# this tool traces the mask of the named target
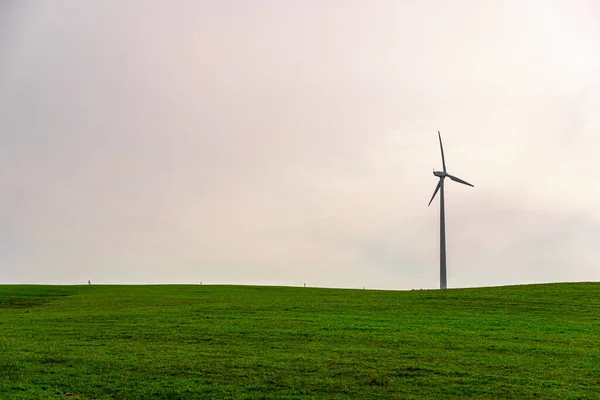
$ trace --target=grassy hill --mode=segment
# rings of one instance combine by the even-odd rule
[[[73,398],[106,399],[162,398],[167,399],[219,398],[278,399],[470,398],[485,399],[499,398],[600,399],[600,283],[576,283],[430,291],[382,291],[271,287],[164,285],[159,286],[0,286],[0,398],[14,399]]]

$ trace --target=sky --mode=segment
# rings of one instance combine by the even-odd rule
[[[432,170],[442,169],[437,130],[442,133],[448,172],[474,184],[473,188],[449,181],[445,184],[448,284],[450,288],[555,282],[600,280],[600,169],[597,162],[600,135],[600,4],[593,0],[421,0],[300,0],[142,1],[10,0],[0,3],[0,283],[82,284],[87,282],[113,284],[178,283],[280,285],[408,290],[439,288],[439,199],[427,206],[437,182]]]

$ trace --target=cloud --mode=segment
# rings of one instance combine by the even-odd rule
[[[474,183],[476,188],[447,185],[449,286],[467,286],[562,280],[596,280],[600,277],[592,265],[597,253],[591,242],[597,235],[598,205],[596,155],[599,99],[597,7],[587,2],[506,2],[494,5],[467,1],[451,7],[436,1],[413,4],[383,1],[367,6],[361,2],[284,4],[275,1],[206,3],[180,2],[177,6],[131,2],[120,5],[63,1],[11,6],[11,24],[2,24],[0,79],[0,187],[4,195],[0,206],[3,275],[9,282],[203,282],[311,284],[325,286],[398,288],[437,287],[438,209],[426,205],[436,184],[431,169],[440,167],[436,130],[442,130],[449,172]]]

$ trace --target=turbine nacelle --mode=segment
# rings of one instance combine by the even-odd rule
[[[442,178],[448,175],[443,171],[433,171],[433,175],[438,177]]]

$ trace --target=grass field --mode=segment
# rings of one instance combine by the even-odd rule
[[[161,286],[0,286],[0,399],[132,399],[145,398],[170,399],[217,398],[326,399],[425,398],[600,399],[600,283],[576,283],[433,291],[384,291],[270,287],[165,285]]]

